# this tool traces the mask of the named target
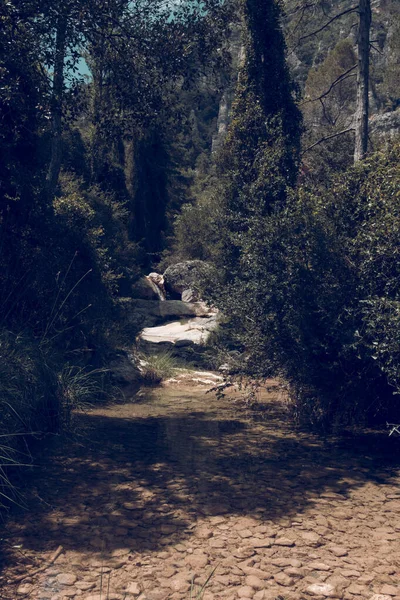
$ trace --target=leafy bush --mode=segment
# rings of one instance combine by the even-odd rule
[[[242,249],[241,262],[246,265],[245,277],[241,278],[242,288],[235,285],[226,288],[225,295],[230,298],[232,328],[248,352],[247,370],[263,375],[280,372],[291,382],[295,410],[298,418],[324,426],[370,419],[395,419],[399,412],[400,374],[400,147],[396,146],[388,155],[376,154],[332,181],[330,191],[322,196],[318,191],[301,190],[288,196],[286,208],[264,220],[258,219],[258,233]]]

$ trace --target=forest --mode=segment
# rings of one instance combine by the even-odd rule
[[[299,425],[326,432],[350,425],[377,425],[400,422],[400,10],[397,0],[185,0],[181,2],[158,0],[3,0],[0,6],[0,398],[1,490],[4,504],[10,499],[15,468],[43,438],[69,428],[73,409],[113,393],[108,367],[124,351],[135,361],[135,339],[144,325],[129,314],[135,287],[144,275],[186,261],[202,261],[210,267],[199,284],[203,298],[221,313],[219,328],[212,334],[210,369],[229,363],[232,375],[261,383],[271,376],[287,381],[293,417]]]

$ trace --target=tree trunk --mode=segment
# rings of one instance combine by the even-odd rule
[[[49,199],[53,197],[57,186],[61,166],[62,152],[62,120],[63,98],[64,76],[64,65],[66,49],[67,16],[64,12],[59,14],[57,23],[55,57],[54,62],[53,88],[51,102],[52,132],[50,164],[47,175],[47,188]]]
[[[355,141],[354,162],[357,162],[365,157],[368,149],[368,128],[369,106],[369,65],[370,43],[371,11],[370,0],[359,0],[359,20],[358,43],[358,63],[357,86],[357,98],[355,118]]]

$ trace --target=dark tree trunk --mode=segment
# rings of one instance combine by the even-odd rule
[[[368,149],[368,128],[369,106],[369,66],[370,44],[371,12],[370,0],[359,0],[359,20],[358,43],[358,64],[357,87],[357,100],[355,118],[355,141],[354,162],[357,162],[365,157]]]
[[[51,150],[51,154],[50,163],[47,175],[47,188],[49,199],[53,197],[57,186],[61,166],[62,154],[62,123],[63,101],[64,75],[64,65],[66,50],[67,16],[65,13],[61,13],[58,18],[56,36],[56,43],[54,63],[54,67],[53,86],[51,102],[52,129]]]

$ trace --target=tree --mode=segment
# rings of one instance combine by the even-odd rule
[[[223,278],[217,303],[231,320],[235,336],[251,352],[252,364],[262,370],[265,366],[265,348],[270,324],[269,315],[275,292],[273,283],[278,265],[274,263],[274,246],[277,242],[277,225],[280,213],[285,207],[289,191],[296,183],[299,155],[301,117],[293,96],[294,89],[285,60],[285,45],[280,22],[280,5],[273,0],[242,0],[244,60],[239,72],[238,83],[232,110],[232,120],[218,160],[221,183],[222,218],[218,225],[218,234],[222,241],[217,265]]]
[[[354,14],[358,13],[357,42],[358,55],[356,64],[334,77],[324,91],[312,101],[319,102],[330,95],[336,86],[341,84],[356,71],[357,75],[357,90],[355,111],[353,116],[352,123],[344,128],[321,137],[305,148],[304,152],[308,152],[317,146],[332,139],[350,132],[354,132],[354,163],[364,158],[368,148],[369,86],[370,64],[370,53],[371,7],[370,0],[359,0],[357,4],[349,6],[342,2],[339,10],[332,15],[330,3],[328,2],[328,13],[323,24],[310,31],[308,29],[313,20],[307,21],[307,16],[318,14],[320,8],[324,13],[324,4],[317,2],[304,3],[291,5],[291,12],[295,17],[290,36],[296,37],[295,32],[304,30],[299,26],[305,21],[305,33],[301,33],[294,44],[293,50],[298,49],[301,44],[326,33],[332,26]],[[349,23],[349,34],[355,23]]]
[[[368,129],[369,107],[369,71],[370,43],[371,11],[370,0],[359,0],[359,21],[358,38],[357,42],[358,50],[357,87],[357,96],[355,118],[355,141],[354,162],[357,162],[365,157],[368,149]]]

